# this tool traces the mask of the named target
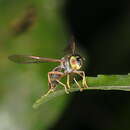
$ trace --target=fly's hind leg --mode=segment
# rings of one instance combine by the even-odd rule
[[[54,92],[54,90],[56,86],[56,84],[55,86],[52,82],[51,76],[52,72],[48,72],[48,83],[49,89],[45,95],[43,96],[47,96],[52,92]],[[53,74],[54,74],[54,73],[53,72]]]
[[[46,96],[52,92],[54,92],[54,90],[55,88],[58,83],[64,87],[65,88],[65,92],[68,93],[67,88],[67,86],[58,80],[60,80],[64,75],[65,77],[65,74],[61,72],[55,71],[50,71],[52,72],[48,72],[48,81],[49,89],[47,93],[44,95]]]
[[[48,83],[49,89],[45,95],[43,96],[48,96],[52,91],[53,93],[56,86],[53,85],[51,81],[51,79],[49,73],[51,72],[48,72]]]
[[[52,88],[50,88],[44,96],[48,96],[51,92],[54,92],[54,89]]]
[[[69,93],[67,86],[58,80],[56,80],[57,82],[65,88],[65,91],[68,95]]]

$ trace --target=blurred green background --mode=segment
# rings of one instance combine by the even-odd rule
[[[41,107],[35,111],[32,107],[33,103],[44,93],[48,90],[47,77],[47,72],[52,70],[57,64],[53,63],[36,64],[28,65],[16,64],[8,60],[8,56],[14,54],[19,54],[32,55],[55,58],[60,58],[64,56],[63,50],[67,46],[67,42],[71,34],[74,34],[78,42],[78,46],[83,48],[82,52],[87,56],[87,64],[86,73],[90,76],[95,76],[98,74],[126,74],[130,72],[130,62],[129,58],[130,52],[130,39],[129,35],[130,25],[130,20],[129,16],[130,12],[129,7],[129,2],[126,0],[105,0],[107,1],[100,0],[98,1],[74,0],[0,0],[0,59],[1,57],[0,67],[0,130],[46,130],[51,129],[55,130],[68,129],[81,130],[79,129],[98,130],[111,129],[115,130],[130,129],[130,101],[129,103],[130,96],[129,92],[115,91],[86,91],[82,93],[78,92],[58,97],[40,106]]]
[[[12,0],[14,1],[6,0],[1,0],[0,3],[0,56],[1,60],[0,67],[0,96],[1,94],[0,103],[0,130],[41,130],[46,129],[54,123],[55,123],[58,118],[65,107],[67,99],[67,97],[65,96],[55,99],[44,105],[38,110],[34,110],[32,107],[33,103],[44,93],[48,90],[47,76],[47,72],[52,70],[57,64],[53,63],[38,64],[28,65],[19,65],[12,62],[8,60],[8,56],[14,54],[20,54],[41,56],[53,58],[61,58],[64,54],[62,53],[64,48],[67,44],[66,43],[67,33],[65,30],[65,26],[60,14],[60,8],[62,7],[63,1],[55,0],[56,1],[48,0],[40,0],[36,1],[32,0]],[[60,43],[65,43],[64,45]]]

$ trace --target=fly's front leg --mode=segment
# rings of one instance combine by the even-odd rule
[[[82,83],[82,84],[84,88],[88,88],[88,86],[86,82],[85,75],[84,71],[75,71],[73,72],[79,75],[83,78]]]
[[[84,88],[88,88],[88,86],[86,82],[85,74],[84,71],[78,71],[79,75],[83,78],[82,83]]]
[[[70,88],[70,76],[71,75],[67,74],[67,86],[69,90]]]
[[[79,87],[80,91],[83,91],[83,89],[79,84],[75,78],[73,79],[78,87]]]

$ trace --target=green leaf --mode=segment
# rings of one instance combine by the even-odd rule
[[[101,90],[117,90],[130,91],[130,74],[126,75],[99,75],[96,77],[86,77],[87,82],[89,87],[86,89],[84,90],[92,90],[96,89]],[[53,93],[49,94],[51,95],[46,96],[42,96],[33,104],[33,108],[38,108],[41,104],[45,103],[50,100],[55,98],[56,97],[61,95],[66,94],[64,90],[64,89],[60,90],[57,90]],[[79,91],[79,89],[76,85],[75,83],[73,86],[72,84],[72,88],[68,91],[72,92]],[[80,86],[81,85],[81,81],[79,81]]]

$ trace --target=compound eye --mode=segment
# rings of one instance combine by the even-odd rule
[[[78,56],[77,61],[81,61],[81,57],[80,59]]]
[[[83,64],[82,63],[82,61],[80,57],[76,58],[76,59],[79,65]]]
[[[81,62],[83,60],[79,57],[76,58],[77,62]]]

